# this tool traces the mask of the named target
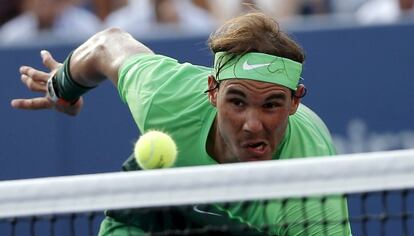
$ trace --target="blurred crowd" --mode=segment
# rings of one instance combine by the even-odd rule
[[[119,27],[139,37],[147,37],[157,35],[169,36],[184,33],[192,34],[209,32],[226,20],[247,11],[254,9],[259,9],[272,15],[279,20],[282,24],[294,18],[318,15],[344,14],[350,16],[361,24],[388,23],[393,22],[403,17],[414,15],[414,0],[0,0],[1,5],[0,12],[0,44],[5,44],[42,42],[50,39],[63,41],[70,40],[83,40],[98,31],[108,27]]]

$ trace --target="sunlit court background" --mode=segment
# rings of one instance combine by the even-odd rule
[[[119,171],[122,163],[132,152],[133,143],[140,134],[127,108],[120,100],[117,92],[108,81],[85,95],[85,108],[78,117],[70,117],[51,111],[37,111],[33,112],[11,109],[10,99],[37,96],[25,88],[21,82],[18,70],[21,65],[30,65],[37,68],[43,68],[39,53],[43,49],[47,49],[60,61],[64,60],[66,55],[92,34],[106,27],[117,26],[127,30],[157,53],[170,56],[182,62],[212,66],[212,57],[206,42],[210,32],[225,20],[244,11],[237,1],[146,1],[118,1],[117,5],[110,1],[88,0],[69,1],[34,0],[4,1],[0,33],[0,66],[1,70],[0,105],[0,180],[97,173]],[[306,53],[303,76],[308,93],[302,102],[318,113],[330,129],[339,153],[354,153],[414,148],[414,104],[412,96],[414,89],[413,69],[414,13],[412,1],[386,0],[356,0],[350,1],[328,0],[311,0],[281,1],[257,1],[257,5],[280,20],[280,26],[302,45]],[[33,21],[41,16],[44,24],[40,30]]]

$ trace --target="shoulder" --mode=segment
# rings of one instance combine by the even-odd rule
[[[329,131],[329,130],[321,118],[313,111],[302,103],[295,114],[289,117],[289,124],[285,140],[281,154],[281,158],[307,157],[314,156],[324,156],[337,154]]]
[[[293,121],[296,125],[303,126],[308,126],[310,130],[311,129],[316,129],[329,134],[329,131],[325,123],[315,112],[305,105],[301,103],[296,113],[291,117],[292,123]]]
[[[190,64],[191,63],[179,63],[176,59],[162,55],[152,54],[139,54],[126,59],[120,68],[118,74],[119,79],[118,84],[118,89],[122,98],[125,98],[125,93],[132,90],[139,90],[141,94],[145,93],[152,94],[163,90],[164,96],[170,96],[174,94],[181,93],[186,94],[198,89],[195,88],[207,87],[206,83],[208,74],[211,74],[211,68],[204,67]]]
[[[181,69],[185,69],[202,70],[200,71],[208,70],[212,71],[210,68],[201,66],[193,65],[190,63],[181,63],[176,59],[164,55],[149,53],[142,53],[138,54],[132,55],[124,61],[120,68],[120,73],[127,71],[131,69],[135,69],[138,67],[142,68],[149,67],[161,66],[170,67],[181,67]]]
[[[121,84],[122,80],[136,79],[143,80],[150,79],[151,83],[155,83],[159,81],[165,82],[169,80],[174,79],[184,80],[189,77],[193,76],[202,75],[207,75],[211,72],[211,68],[200,66],[194,65],[190,63],[180,63],[175,59],[164,55],[145,53],[134,55],[125,60],[121,66],[118,72]]]
[[[119,78],[118,89],[121,97],[125,103],[129,106],[135,121],[141,132],[153,129],[163,130],[177,137],[186,137],[185,140],[200,135],[200,131],[204,126],[206,119],[209,119],[213,109],[208,101],[207,96],[204,92],[207,88],[207,81],[208,75],[211,71],[211,68],[203,67],[186,63],[180,63],[176,60],[172,58],[160,55],[152,55],[149,54],[133,56],[125,61],[119,72]],[[186,131],[182,132],[184,126]]]

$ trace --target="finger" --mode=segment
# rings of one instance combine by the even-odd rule
[[[40,53],[42,58],[43,64],[51,70],[54,70],[61,65],[57,62],[50,53],[46,50],[42,50]]]
[[[21,76],[21,80],[29,89],[30,90],[36,92],[46,93],[47,89],[46,88],[46,83],[42,82],[35,81],[30,77],[27,76],[23,74]]]
[[[28,66],[21,66],[19,70],[22,75],[25,75],[33,79],[33,80],[41,82],[46,83],[50,76],[50,74],[33,68]]]
[[[11,101],[11,105],[13,108],[20,109],[38,110],[41,109],[49,109],[53,107],[53,103],[45,97],[37,97],[39,98],[25,99],[14,99]]]

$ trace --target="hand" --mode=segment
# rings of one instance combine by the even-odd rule
[[[67,105],[58,103],[54,103],[46,97],[47,92],[46,83],[49,78],[55,73],[62,64],[57,62],[48,51],[42,49],[41,54],[43,63],[46,67],[50,69],[49,73],[38,70],[28,66],[23,66],[19,69],[21,76],[21,81],[27,86],[30,91],[43,93],[45,95],[43,97],[39,97],[28,99],[14,99],[11,101],[11,105],[13,108],[20,109],[37,110],[42,109],[51,109],[53,108],[60,112],[73,116],[77,115],[80,111],[83,105],[83,101],[82,96],[74,105]]]

